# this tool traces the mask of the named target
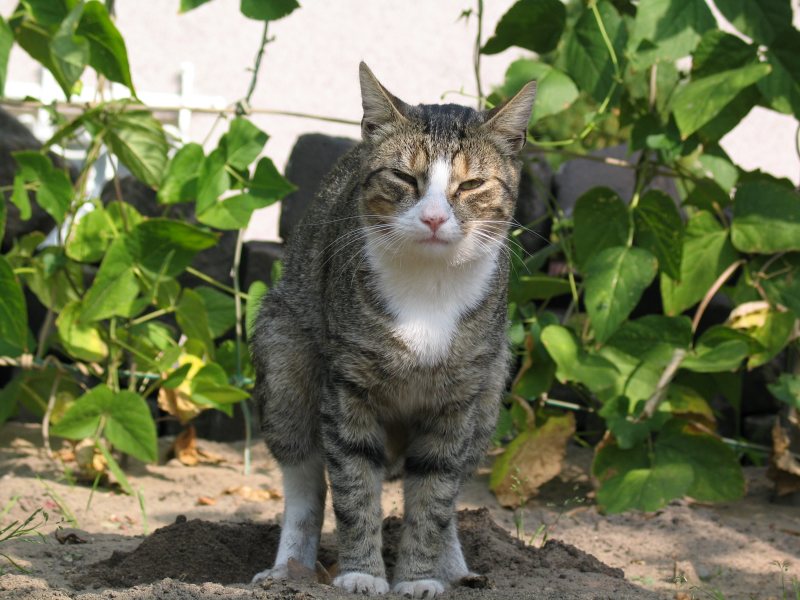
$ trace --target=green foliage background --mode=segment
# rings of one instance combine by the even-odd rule
[[[797,343],[800,308],[800,195],[790,182],[735,166],[718,143],[755,105],[800,117],[800,33],[793,27],[790,0],[714,0],[716,7],[736,29],[723,32],[705,0],[587,0],[518,0],[500,20],[479,52],[490,55],[514,46],[537,55],[512,62],[502,83],[481,103],[498,105],[531,79],[538,80],[538,97],[530,125],[530,158],[544,154],[554,167],[573,156],[624,142],[637,154],[616,163],[636,173],[633,195],[623,198],[607,187],[588,190],[567,215],[551,197],[547,214],[552,223],[549,245],[534,255],[516,257],[510,289],[510,339],[520,361],[495,439],[509,448],[491,475],[494,488],[525,472],[525,445],[541,443],[540,430],[570,432],[550,393],[555,386],[568,386],[605,425],[593,465],[598,504],[606,511],[653,510],[679,496],[711,501],[737,499],[745,489],[737,453],[717,433],[712,398],[721,393],[736,411],[740,410],[743,372],[770,365],[771,392],[781,401],[800,408]],[[246,397],[251,374],[244,334],[267,287],[257,283],[247,292],[209,280],[190,266],[195,254],[216,244],[222,230],[243,230],[254,210],[273,204],[293,189],[268,158],[260,156],[268,136],[246,118],[248,96],[243,98],[218,145],[207,154],[200,145],[169,140],[160,122],[137,99],[124,41],[103,3],[96,0],[22,0],[8,20],[0,19],[0,94],[4,85],[10,48],[16,43],[52,73],[69,99],[87,69],[130,89],[129,99],[96,102],[70,120],[51,107],[59,129],[40,152],[16,152],[17,173],[0,206],[0,235],[5,229],[6,201],[15,204],[24,219],[31,215],[29,192],[65,231],[57,246],[41,249],[42,233],[24,236],[0,260],[0,362],[24,367],[0,393],[0,423],[13,415],[19,402],[43,417],[45,431],[71,439],[92,438],[126,490],[131,491],[110,449],[150,462],[157,458],[155,426],[145,399],[158,390],[172,398],[183,421],[208,408],[226,411]],[[160,218],[145,218],[121,198],[105,205],[85,195],[89,170],[104,150],[110,152],[140,180],[154,189],[165,213]],[[50,160],[47,150],[73,142],[85,131],[91,138],[86,161],[74,181]],[[240,0],[243,15],[269,24],[298,8],[294,0]],[[713,295],[724,294],[736,309],[726,323],[710,326],[702,319]],[[29,330],[23,288],[34,294],[49,311],[41,332]],[[674,179],[680,202],[650,185],[657,175]],[[663,310],[641,304],[644,292],[655,285]],[[188,270],[205,284],[189,289],[177,281]],[[181,204],[193,206],[196,222],[177,217]],[[88,201],[95,210],[76,223],[73,215]],[[183,12],[209,0],[181,0]],[[780,354],[784,372],[772,367]]]

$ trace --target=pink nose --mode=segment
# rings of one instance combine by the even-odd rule
[[[442,224],[446,222],[448,217],[445,215],[438,214],[434,215],[424,215],[420,217],[421,221],[427,225],[433,233],[437,233],[436,232]]]

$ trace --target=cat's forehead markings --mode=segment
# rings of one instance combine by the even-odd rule
[[[440,196],[446,196],[452,170],[451,163],[451,158],[448,156],[439,156],[431,164],[429,171],[429,180],[428,193]]]
[[[422,145],[415,150],[410,164],[412,169],[415,173],[424,173],[427,171],[428,161],[428,155],[426,150]]]

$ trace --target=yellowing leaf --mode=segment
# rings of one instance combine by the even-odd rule
[[[561,470],[567,443],[575,431],[575,422],[573,413],[567,413],[561,416],[551,416],[541,427],[521,433],[495,462],[490,479],[490,488],[495,494],[502,505],[509,507],[519,506],[538,493],[539,487],[559,474]]]

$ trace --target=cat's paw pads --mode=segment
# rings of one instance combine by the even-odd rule
[[[257,573],[251,581],[252,585],[268,579],[288,579],[289,575],[288,570],[288,566],[285,564],[281,564]]]
[[[372,595],[383,595],[389,591],[389,584],[384,578],[372,576],[366,573],[356,572],[350,572],[337,576],[333,581],[333,585],[353,593]]]
[[[434,579],[424,579],[420,580],[399,582],[393,587],[393,592],[398,594],[407,598],[422,599],[430,599],[435,597],[440,594],[444,593],[445,587],[442,582]]]

